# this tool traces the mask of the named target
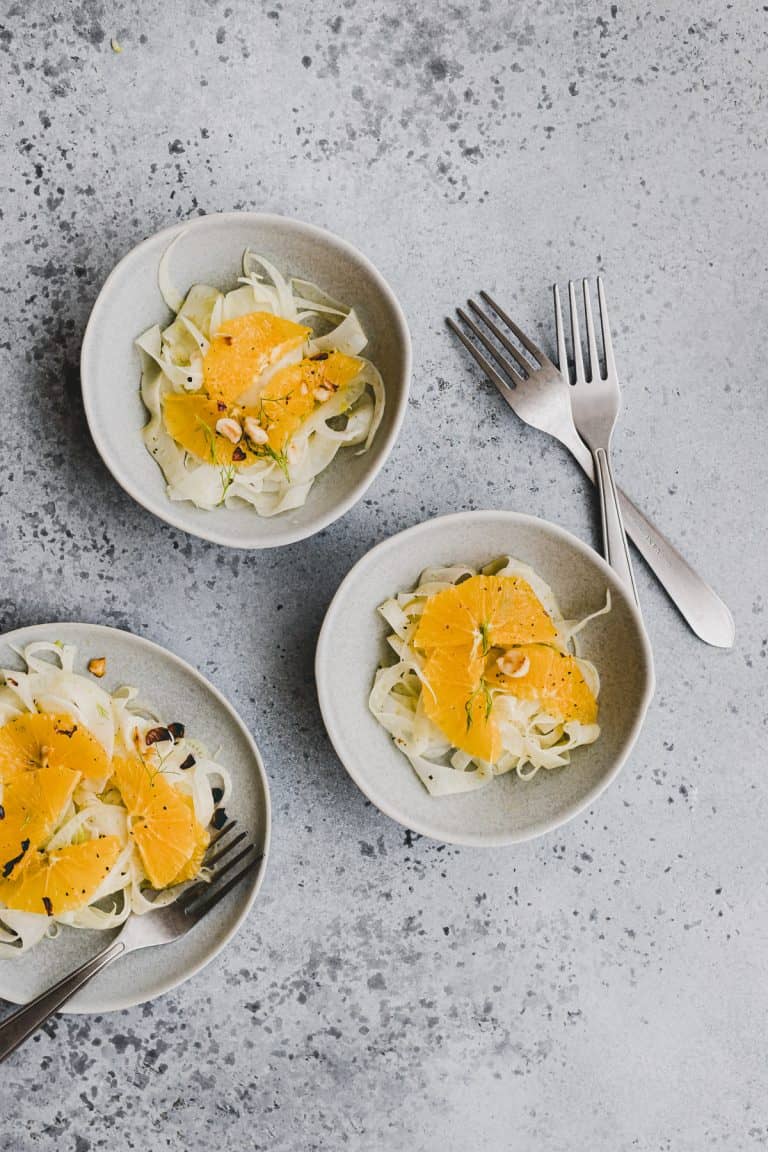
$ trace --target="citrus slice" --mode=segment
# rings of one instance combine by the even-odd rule
[[[0,809],[0,877],[7,879],[17,875],[27,864],[37,850],[42,847],[53,834],[65,813],[81,774],[64,766],[50,764],[44,767],[20,773],[4,784]]]
[[[171,885],[176,885],[195,878],[199,874],[205,854],[210,842],[209,832],[195,819],[195,846],[191,857],[174,878]],[[184,795],[183,798],[190,808],[194,814],[193,802],[190,797]]]
[[[117,759],[113,762],[113,777],[130,817],[130,835],[137,848],[148,879],[155,888],[167,887],[183,874],[199,852],[200,844],[207,833],[196,819],[188,799],[171,785],[164,775],[137,758]]]
[[[82,843],[59,848],[49,854],[37,852],[19,875],[7,880],[0,880],[0,900],[10,909],[54,916],[79,909],[88,905],[116,862],[121,849],[120,838],[113,836],[106,836]]]
[[[472,756],[489,763],[494,763],[501,753],[501,738],[492,713],[492,699],[484,678],[485,661],[482,656],[472,654],[471,650],[453,647],[435,649],[423,667],[425,683],[422,698],[425,713],[440,729],[453,746]]]
[[[108,774],[108,761],[104,748],[88,729],[68,715],[29,712],[16,717],[0,728],[0,777],[7,782],[20,773],[49,765],[69,768],[81,773],[85,779],[102,779]]]
[[[205,389],[213,399],[230,405],[252,386],[262,372],[288,352],[301,346],[310,334],[309,328],[267,312],[254,312],[222,322],[217,330],[204,357],[203,368]]]
[[[328,396],[346,386],[359,375],[362,361],[335,351],[322,360],[308,358],[279,370],[267,385],[256,404],[238,407],[200,392],[191,394],[169,393],[164,397],[163,410],[166,430],[179,445],[196,458],[217,466],[249,467],[258,459],[282,457],[293,434],[320,403],[325,391]],[[245,430],[249,419],[255,420],[267,437],[265,444],[255,443],[244,433],[236,445],[216,431],[217,422],[224,417],[232,417]]]
[[[168,393],[163,400],[163,411],[165,427],[169,434],[183,449],[202,461],[221,467],[231,466],[247,467],[260,457],[244,436],[236,445],[216,431],[216,424],[223,417],[228,416],[230,411],[224,403],[215,401],[203,393],[182,394],[178,393]]]
[[[510,655],[521,659],[520,666],[525,669],[522,675],[511,676],[504,673],[493,657],[485,674],[488,685],[521,699],[539,701],[542,709],[555,719],[563,721],[575,720],[585,724],[596,723],[599,705],[574,656],[545,645],[526,645],[514,649]]]
[[[270,447],[277,453],[283,453],[292,435],[317,405],[329,398],[331,394],[348,386],[360,373],[362,361],[339,352],[333,352],[323,359],[304,358],[300,363],[282,368],[271,380],[262,393],[257,404],[246,410],[245,414],[256,418],[268,434]]]
[[[437,593],[428,599],[414,638],[414,645],[425,650],[449,647],[462,647],[485,654],[494,646],[505,647],[520,644],[553,641],[558,631],[528,582],[517,576],[490,576],[478,575]]]

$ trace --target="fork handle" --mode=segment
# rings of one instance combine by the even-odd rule
[[[126,949],[125,943],[118,939],[114,941],[94,957],[83,964],[55,985],[15,1012],[0,1024],[0,1064],[80,989],[98,973],[120,956]]]
[[[695,634],[706,643],[721,648],[732,648],[735,638],[735,628],[733,618],[727,606],[717,594],[691,566],[682,555],[633,502],[619,486],[617,492],[626,530],[635,546]],[[597,483],[596,470],[591,452],[573,428],[573,434],[561,438],[590,480]]]
[[[614,481],[608,452],[602,448],[594,452],[595,469],[600,497],[602,531],[605,557],[609,565],[631,590],[636,604],[639,604],[638,596],[630,559],[628,543],[622,517],[617,488]]]

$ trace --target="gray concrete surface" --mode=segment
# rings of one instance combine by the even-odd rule
[[[329,1150],[698,1152],[766,1147],[766,631],[766,223],[768,204],[765,95],[767,10],[761,3],[480,3],[227,1],[2,5],[2,416],[0,420],[0,625],[79,617],[137,630],[195,662],[231,698],[259,737],[273,785],[275,848],[262,898],[241,936],[204,975],[154,1004],[112,1017],[58,1020],[2,1070],[2,1147],[13,1152],[197,1149]],[[593,811],[556,834],[513,851],[463,851],[412,838],[365,803],[332,754],[318,714],[312,677],[313,646],[326,604],[349,565],[381,537],[434,514],[467,507],[507,507],[542,515],[594,540],[597,508],[580,475],[557,446],[518,426],[449,340],[441,317],[468,292],[489,285],[541,337],[550,336],[549,282],[600,270],[608,277],[626,405],[616,449],[621,480],[732,605],[739,632],[734,652],[709,650],[690,634],[642,567],[638,581],[657,660],[658,695],[631,764]],[[155,521],[117,488],[93,451],[81,408],[77,368],[80,336],[98,289],[116,259],[151,231],[197,212],[240,208],[280,211],[332,228],[360,246],[390,278],[410,318],[415,348],[414,394],[402,437],[366,501],[317,539],[268,555],[237,555],[186,537]]]

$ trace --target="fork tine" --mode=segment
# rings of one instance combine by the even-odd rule
[[[517,383],[522,383],[524,379],[523,375],[514,368],[501,354],[498,349],[483,330],[461,308],[457,308],[457,313],[462,320],[471,330],[484,347],[507,374]],[[529,373],[531,370],[530,366],[525,365],[525,360],[521,361]]]
[[[208,852],[217,843],[222,840],[225,835],[234,828],[237,822],[236,820],[232,820],[227,823],[219,830],[217,835],[209,842]]]
[[[585,278],[582,282],[590,364],[590,379],[593,381],[601,378],[601,370],[599,361],[591,302],[591,297],[589,281]]]
[[[475,314],[488,328],[507,351],[512,355],[523,371],[529,374],[535,369],[526,359],[488,315],[479,308],[475,301],[469,299],[467,303],[470,308]]]
[[[209,892],[213,886],[217,884],[218,880],[230,871],[254,849],[254,845],[250,842],[248,845],[214,872],[206,888]],[[192,901],[185,900],[186,906],[194,902],[194,898]]]
[[[606,371],[607,379],[616,379],[617,375],[607,309],[603,278],[599,275],[597,278],[598,296]]]
[[[558,285],[554,283],[553,288],[555,313],[558,365],[558,367],[566,382],[570,382],[570,375],[568,366],[567,355],[563,321],[560,297]]]
[[[452,331],[456,334],[506,402],[514,409],[514,403],[511,398],[511,390],[509,386],[472,342],[468,340],[458,327],[449,317],[445,319]]]
[[[491,363],[451,318],[447,318],[447,324],[456,335],[493,382],[503,393],[509,390],[509,385],[497,371]],[[470,319],[462,309],[457,309],[458,315],[467,323],[471,330],[477,334],[478,338],[491,353],[502,368],[516,384],[523,384],[523,378],[498,352],[493,345]]]
[[[207,879],[199,880],[188,888],[181,894],[180,901],[181,906],[185,907],[191,904],[199,896],[210,890],[212,884],[235,864],[237,864],[244,854],[249,850],[250,845],[236,857],[221,868],[214,874]],[[211,857],[205,856],[205,866],[210,867],[222,859],[245,838],[246,833],[242,832],[227,845]]]
[[[231,850],[245,838],[247,834],[245,831],[241,832],[211,856],[206,855],[205,864],[207,867],[211,867],[221,859],[228,855]],[[220,837],[218,837],[213,843],[213,847],[220,842]]]
[[[208,897],[196,902],[191,908],[185,906],[184,913],[197,922],[210,911],[243,879],[257,869],[264,855],[259,853],[255,858],[222,886],[209,891]]]
[[[576,384],[585,384],[585,376],[577,309],[574,282],[569,280],[569,298],[573,356],[576,380]]]
[[[487,292],[481,290],[480,296],[510,329],[519,341],[542,366],[548,364],[548,359],[542,351],[514,322],[507,314],[492,298]]]

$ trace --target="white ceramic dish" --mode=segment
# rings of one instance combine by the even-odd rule
[[[651,650],[637,607],[611,570],[593,550],[559,527],[533,517],[502,511],[460,513],[428,521],[383,541],[360,560],[345,578],[329,607],[319,638],[316,659],[316,678],[322,715],[336,752],[357,785],[380,810],[409,829],[444,842],[482,846],[499,846],[523,841],[551,831],[589,806],[616,776],[634,745],[653,693],[654,682]],[[552,587],[565,617],[580,617],[602,606],[608,586],[613,598],[613,611],[591,623],[580,638],[583,654],[597,665],[601,678],[600,712],[601,736],[595,745],[575,750],[570,767],[537,774],[530,782],[521,782],[512,772],[493,781],[485,788],[465,795],[431,798],[390,736],[370,714],[367,703],[375,672],[386,649],[387,626],[375,609],[397,591],[414,587],[423,568],[461,562],[479,567],[506,553],[532,566]]]
[[[124,631],[92,624],[56,623],[18,629],[0,637],[0,667],[23,667],[14,650],[37,640],[58,640],[78,646],[76,670],[84,673],[88,658],[105,655],[108,669],[102,684],[108,691],[128,682],[139,689],[138,700],[156,708],[161,716],[186,722],[189,735],[197,736],[213,750],[220,749],[222,762],[232,772],[233,794],[226,812],[250,833],[263,855],[260,868],[223,900],[219,906],[178,942],[137,952],[115,962],[76,995],[63,1010],[69,1012],[104,1012],[127,1008],[159,996],[191,977],[218,954],[239,928],[254,901],[265,871],[270,839],[270,807],[268,783],[259,751],[242,721],[220,693],[189,665],[160,646]],[[21,958],[0,961],[0,997],[17,1004],[26,1003],[106,945],[114,934],[62,928],[56,940],[44,940]]]
[[[397,437],[406,410],[411,368],[410,338],[404,315],[391,289],[371,263],[350,244],[322,229],[280,216],[242,212],[199,217],[159,232],[137,246],[119,262],[106,281],[92,311],[84,337],[81,356],[81,377],[85,410],[94,442],[107,467],[126,492],[156,516],[188,533],[231,547],[257,549],[289,544],[316,533],[345,513],[360,499],[385,462]],[[370,339],[364,354],[378,366],[384,380],[387,402],[383,422],[369,451],[361,455],[344,450],[317,480],[304,507],[265,520],[249,508],[202,510],[187,502],[172,502],[166,495],[164,477],[140,437],[148,416],[139,393],[141,368],[134,340],[150,326],[173,319],[158,290],[158,265],[169,244],[181,234],[169,259],[171,279],[184,292],[193,282],[206,282],[225,290],[235,287],[245,247],[268,257],[286,275],[300,276],[316,283],[332,295],[354,306]]]

